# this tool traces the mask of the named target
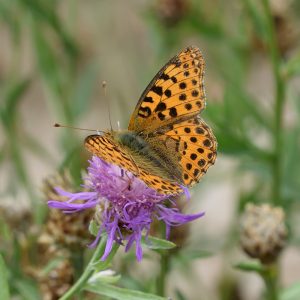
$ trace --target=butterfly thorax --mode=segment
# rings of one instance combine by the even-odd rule
[[[178,158],[175,152],[173,153],[172,149],[168,148],[163,142],[157,139],[148,138],[147,135],[143,135],[132,131],[121,131],[117,132],[111,132],[117,142],[123,147],[127,148],[128,151],[137,165],[143,165],[147,169],[155,174],[171,180],[177,181],[181,181],[182,176],[182,172],[180,167],[178,164]]]

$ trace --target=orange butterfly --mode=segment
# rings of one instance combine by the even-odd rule
[[[211,165],[215,163],[217,143],[211,130],[200,117],[199,113],[205,108],[205,94],[203,82],[204,70],[204,60],[198,48],[194,47],[188,47],[170,60],[155,76],[141,96],[129,122],[128,131],[109,131],[101,135],[90,135],[85,140],[85,146],[88,150],[108,163],[114,164],[130,172],[161,194],[174,194],[183,192],[182,186],[191,186],[197,183]]]

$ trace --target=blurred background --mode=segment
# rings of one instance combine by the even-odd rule
[[[239,218],[247,203],[267,203],[284,208],[289,231],[288,242],[280,258],[280,284],[284,289],[300,281],[300,157],[300,2],[296,0],[232,0],[228,1],[174,0],[149,1],[141,0],[89,1],[0,0],[0,165],[0,250],[7,266],[12,299],[57,299],[61,291],[68,288],[83,267],[86,255],[88,216],[83,216],[80,221],[49,211],[46,202],[53,194],[53,187],[59,185],[74,188],[81,183],[81,176],[89,156],[82,145],[86,132],[53,128],[55,122],[79,127],[105,130],[109,127],[108,106],[110,106],[113,128],[125,128],[141,93],[156,73],[168,60],[182,49],[190,45],[198,46],[203,53],[206,63],[205,83],[207,98],[207,109],[201,115],[213,129],[218,141],[218,158],[205,177],[192,191],[192,199],[183,211],[191,213],[205,210],[206,216],[174,235],[173,239],[181,245],[171,260],[167,280],[167,294],[177,299],[203,300],[232,299],[254,300],[263,298],[264,282],[256,274],[243,272],[232,267],[240,261],[248,259],[239,245]],[[121,255],[114,268],[123,275],[119,285],[151,292],[159,269],[159,257],[149,252],[142,263],[135,263],[133,254]],[[104,98],[101,83],[104,79],[107,83],[107,97]]]

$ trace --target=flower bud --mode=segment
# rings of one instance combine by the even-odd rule
[[[242,216],[241,221],[240,242],[243,249],[247,254],[253,258],[258,258],[262,263],[267,264],[274,262],[285,245],[287,236],[287,229],[284,222],[285,216],[283,209],[279,207],[273,207],[267,204],[259,205],[248,204],[243,215]]]

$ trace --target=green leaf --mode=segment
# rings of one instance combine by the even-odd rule
[[[43,145],[37,140],[31,136],[27,134],[25,135],[27,136],[21,135],[20,138],[20,143],[29,149],[34,154],[35,154],[41,158],[43,158],[49,162],[49,163],[54,164],[55,160],[51,153],[49,152],[48,148]]]
[[[176,243],[175,245],[173,242],[155,237],[150,236],[146,239],[144,235],[142,238],[142,245],[143,245],[150,249],[155,250],[168,250],[176,247]]]
[[[282,70],[283,76],[287,78],[300,75],[300,51],[299,53],[287,61],[287,63],[283,65]]]
[[[18,106],[23,98],[22,97],[27,90],[30,84],[30,80],[28,79],[23,79],[19,81],[14,83],[7,91],[5,97],[4,95],[4,100],[5,104],[0,111],[0,115],[3,123],[6,127],[8,127],[15,122],[16,114]]]
[[[93,285],[98,285],[98,283],[115,284],[121,279],[121,275],[116,275],[114,271],[108,269],[108,270],[98,272],[92,275],[88,281],[88,284]]]
[[[45,80],[51,89],[51,90],[55,92],[56,96],[63,94],[62,78],[63,74],[62,75],[62,70],[59,66],[58,59],[57,55],[43,34],[39,29],[39,25],[33,22],[33,32],[34,44],[36,53],[36,57],[38,64],[39,69],[42,76]],[[57,103],[50,104],[59,106],[55,109],[62,109]],[[55,97],[50,101],[58,101]]]
[[[3,300],[9,300],[10,298],[9,288],[8,281],[7,271],[4,260],[1,254],[0,255],[0,299]]]
[[[16,45],[19,41],[20,36],[21,18],[17,18],[11,17],[15,15],[16,15],[15,10],[15,6],[14,4],[13,6],[11,1],[0,1],[0,19],[7,24],[10,31],[10,33],[13,39],[12,40]]]
[[[22,294],[22,299],[27,300],[37,300],[41,299],[34,281],[29,280],[25,280],[25,279],[23,280],[18,280],[15,282],[15,286],[18,291],[21,296]]]
[[[108,269],[111,264],[112,259],[115,255],[117,251],[118,250],[120,245],[118,243],[114,242],[112,248],[111,252],[110,253],[106,259],[104,261],[100,260],[97,262],[93,264],[93,268],[96,273],[104,270]],[[101,236],[101,241],[99,242],[102,242],[102,238],[103,239],[107,240],[107,235],[104,231]]]
[[[7,151],[6,147],[2,147],[0,150],[0,165],[3,161],[4,162],[5,159],[7,155]]]
[[[162,297],[151,294],[145,293],[139,291],[131,290],[114,286],[108,284],[100,283],[98,281],[97,285],[90,285],[92,284],[86,285],[84,289],[90,292],[105,296],[110,297],[117,300],[167,300],[167,298]]]
[[[294,284],[288,288],[284,289],[280,294],[279,300],[296,300],[300,299],[300,283],[295,283],[297,284]]]
[[[91,220],[91,221],[89,225],[89,231],[93,236],[97,236],[99,229],[99,225],[95,220]]]
[[[176,295],[178,300],[187,300],[187,299],[180,290],[176,290]]]
[[[266,40],[267,32],[264,17],[260,9],[257,1],[249,0],[245,0],[241,2],[243,2],[246,10],[250,17],[251,17],[253,26],[255,31],[255,34],[260,37],[264,40]]]
[[[45,276],[46,275],[51,271],[57,267],[61,262],[65,260],[65,258],[63,257],[59,257],[55,258],[49,261],[49,263],[44,267],[43,268],[41,271],[41,275]]]
[[[63,44],[64,48],[69,56],[78,56],[78,51],[77,46],[74,41],[65,30],[64,25],[61,21],[58,14],[56,10],[57,6],[56,5],[56,1],[47,1],[25,0],[20,1],[24,6],[32,15],[32,16],[35,21],[39,26],[39,30],[41,30],[43,24],[47,25],[55,31],[57,35],[60,39],[62,44]]]
[[[244,271],[253,271],[259,273],[265,272],[264,271],[264,267],[260,262],[256,261],[250,261],[248,262],[242,262],[235,265],[233,266],[237,269]]]
[[[185,263],[186,263],[191,260],[198,259],[206,258],[215,255],[212,252],[204,250],[196,250],[192,249],[192,250],[187,249],[185,250],[180,252],[177,256],[178,260],[177,263],[179,260],[181,261]]]
[[[71,108],[74,119],[78,117],[78,116],[82,116],[85,112],[89,110],[93,92],[93,86],[95,85],[97,74],[99,67],[96,63],[92,63],[86,67],[86,69],[82,71],[81,75],[76,84],[75,83],[76,88],[72,97],[71,95],[72,103]]]

